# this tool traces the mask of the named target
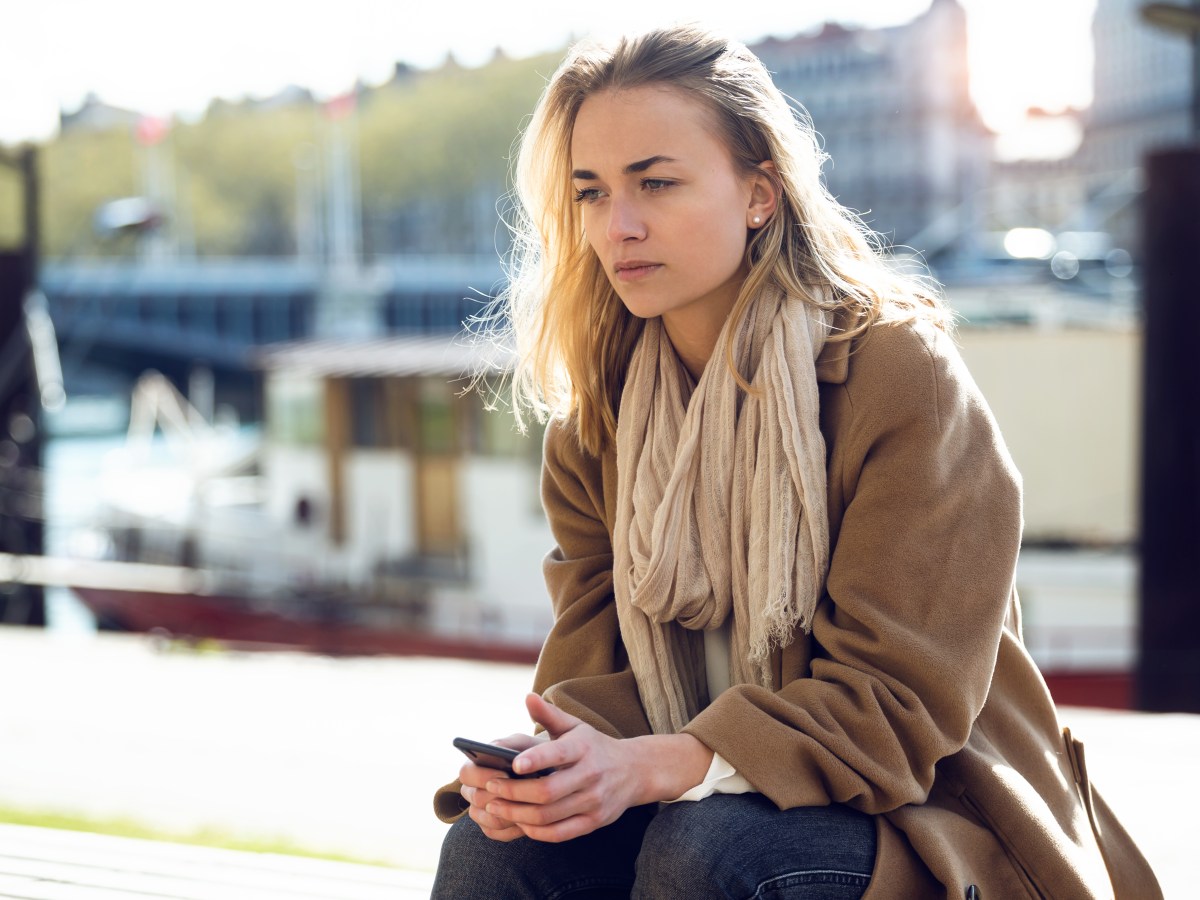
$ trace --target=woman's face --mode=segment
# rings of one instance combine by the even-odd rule
[[[731,309],[746,275],[745,248],[755,214],[765,220],[763,178],[748,177],[738,171],[716,128],[711,111],[674,87],[649,86],[591,94],[579,108],[571,142],[573,184],[588,241],[604,268],[612,286],[630,312],[640,317],[662,316],[669,330],[718,330]]]

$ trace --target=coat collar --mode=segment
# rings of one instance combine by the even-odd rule
[[[845,340],[839,340],[825,343],[816,361],[816,375],[818,382],[833,384],[845,384],[848,375],[851,341]]]
[[[849,360],[852,340],[827,341],[823,346],[815,364],[817,381],[821,383],[836,384],[844,384],[848,378]],[[851,316],[843,309],[834,313],[831,334],[840,334],[847,329]]]

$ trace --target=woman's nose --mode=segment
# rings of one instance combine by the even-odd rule
[[[610,241],[617,242],[642,239],[646,236],[645,224],[634,203],[614,197],[610,200],[609,209],[609,219],[607,235]]]

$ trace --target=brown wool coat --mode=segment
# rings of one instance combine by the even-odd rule
[[[878,817],[879,851],[867,899],[962,898],[973,883],[984,900],[1028,897],[1151,900],[1162,895],[1144,858],[1089,783],[1081,745],[1060,727],[1046,686],[1023,645],[1014,576],[1021,531],[1020,481],[987,406],[948,337],[930,325],[876,325],[861,339],[827,345],[818,362],[822,430],[827,446],[831,565],[813,630],[774,655],[779,692],[742,684],[724,692],[684,728],[733,764],[752,785],[781,808],[841,802]],[[543,499],[558,544],[544,564],[556,620],[538,662],[534,690],[612,737],[629,737],[650,732],[619,634],[612,594],[612,540],[616,495],[616,460],[611,450],[598,459],[582,453],[568,424],[556,423],[546,432]],[[462,812],[454,784],[438,793],[434,808],[447,821]]]

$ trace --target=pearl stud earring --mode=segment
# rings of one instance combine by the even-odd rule
[[[759,225],[762,221],[761,216],[755,216],[752,221],[754,225]]]

